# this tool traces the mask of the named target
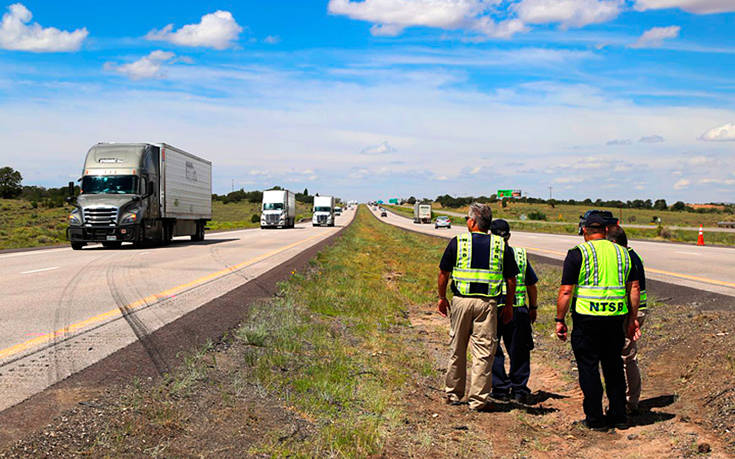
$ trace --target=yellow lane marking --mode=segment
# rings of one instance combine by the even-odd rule
[[[646,272],[649,272],[666,275],[684,279],[692,280],[705,283],[735,288],[735,283],[706,278],[702,277],[683,274],[647,267],[645,267]],[[525,247],[527,250],[564,256],[567,254],[565,253],[557,251],[530,247]]]
[[[651,272],[661,274],[702,282],[729,287],[735,288],[735,283],[711,279],[695,276],[676,273],[647,267],[644,269],[648,272]]]
[[[139,299],[125,306],[129,310],[134,310],[172,296],[185,290],[202,284],[263,260],[307,242],[325,236],[318,234],[302,240],[282,247],[232,266],[204,276],[197,279]],[[119,307],[67,326],[56,331],[45,334],[7,348],[0,350],[0,360],[24,351],[33,347],[47,343],[58,337],[63,337],[71,333],[94,324],[100,323],[122,315]]]

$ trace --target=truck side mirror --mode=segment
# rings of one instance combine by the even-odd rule
[[[73,198],[75,194],[75,189],[74,182],[70,181],[69,183],[68,181],[68,188],[69,196]]]
[[[150,182],[147,182],[147,186],[146,195],[148,196],[152,196],[154,193],[154,184],[152,181],[148,181]]]

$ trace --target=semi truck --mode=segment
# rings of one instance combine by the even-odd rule
[[[335,222],[335,198],[331,196],[314,196],[312,222],[313,226],[334,226]]]
[[[75,251],[90,243],[101,242],[106,248],[119,248],[123,242],[131,242],[138,247],[148,243],[168,244],[174,236],[190,236],[192,241],[203,241],[206,224],[212,218],[212,167],[211,162],[165,143],[98,143],[90,148],[86,157],[80,181],[80,194],[75,198],[75,182],[69,182],[70,195],[66,201],[74,207],[68,218],[67,238]]]
[[[268,190],[263,192],[261,220],[261,229],[266,228],[293,228],[295,225],[296,209],[295,200],[295,194],[287,190]]]
[[[414,223],[432,223],[432,209],[430,204],[421,204],[417,202],[414,205]]]

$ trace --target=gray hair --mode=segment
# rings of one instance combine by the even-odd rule
[[[468,213],[469,218],[473,219],[481,231],[486,232],[490,229],[492,221],[492,211],[491,206],[475,202],[470,205]]]

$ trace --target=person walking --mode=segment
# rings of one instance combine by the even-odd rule
[[[585,417],[583,424],[590,429],[604,430],[610,427],[625,428],[627,424],[624,369],[621,356],[626,337],[636,341],[640,335],[636,317],[639,300],[639,287],[636,270],[626,249],[606,239],[607,220],[601,215],[590,215],[583,223],[584,243],[578,245],[569,251],[564,262],[561,284],[557,301],[556,336],[566,342],[568,329],[565,322],[565,317],[571,306],[573,323],[571,340],[579,375],[579,383],[584,396],[583,407]],[[603,387],[600,378],[600,366],[604,375],[609,407],[605,416],[602,405]]]
[[[634,414],[638,412],[642,383],[641,376],[638,364],[637,351],[637,342],[626,337],[625,344],[623,348],[622,355],[627,389],[626,393],[627,405],[627,413]],[[628,239],[624,229],[616,225],[608,227],[607,239],[627,249],[631,259],[633,266],[635,266],[640,289],[640,297],[637,315],[638,325],[642,328],[645,321],[647,309],[647,295],[646,286],[645,269],[641,258],[632,248],[628,246]]]
[[[452,239],[447,246],[440,262],[438,278],[438,310],[441,315],[450,317],[450,356],[445,379],[446,403],[459,404],[465,395],[467,375],[466,358],[469,344],[472,360],[467,398],[470,409],[479,411],[489,409],[492,383],[492,365],[497,342],[497,329],[496,298],[500,293],[503,282],[507,283],[506,305],[503,310],[502,321],[507,323],[512,319],[518,269],[513,253],[502,238],[488,233],[492,220],[492,209],[488,206],[473,202],[466,218],[468,231]],[[453,296],[450,307],[446,294],[450,277]]]
[[[506,401],[512,398],[516,402],[526,404],[530,402],[529,396],[531,392],[527,384],[530,377],[530,352],[533,348],[532,325],[537,317],[537,303],[538,293],[536,285],[538,281],[536,274],[528,259],[526,249],[511,247],[519,272],[516,278],[516,290],[512,321],[503,325],[502,320],[498,321],[498,334],[499,340],[492,368],[492,398],[497,400]],[[507,221],[501,219],[497,219],[492,222],[491,233],[503,238],[507,245],[511,236],[510,227]],[[500,315],[505,305],[506,287],[504,283],[502,291],[498,298],[498,314]],[[505,368],[505,355],[500,340],[505,346],[510,362],[509,374]]]

